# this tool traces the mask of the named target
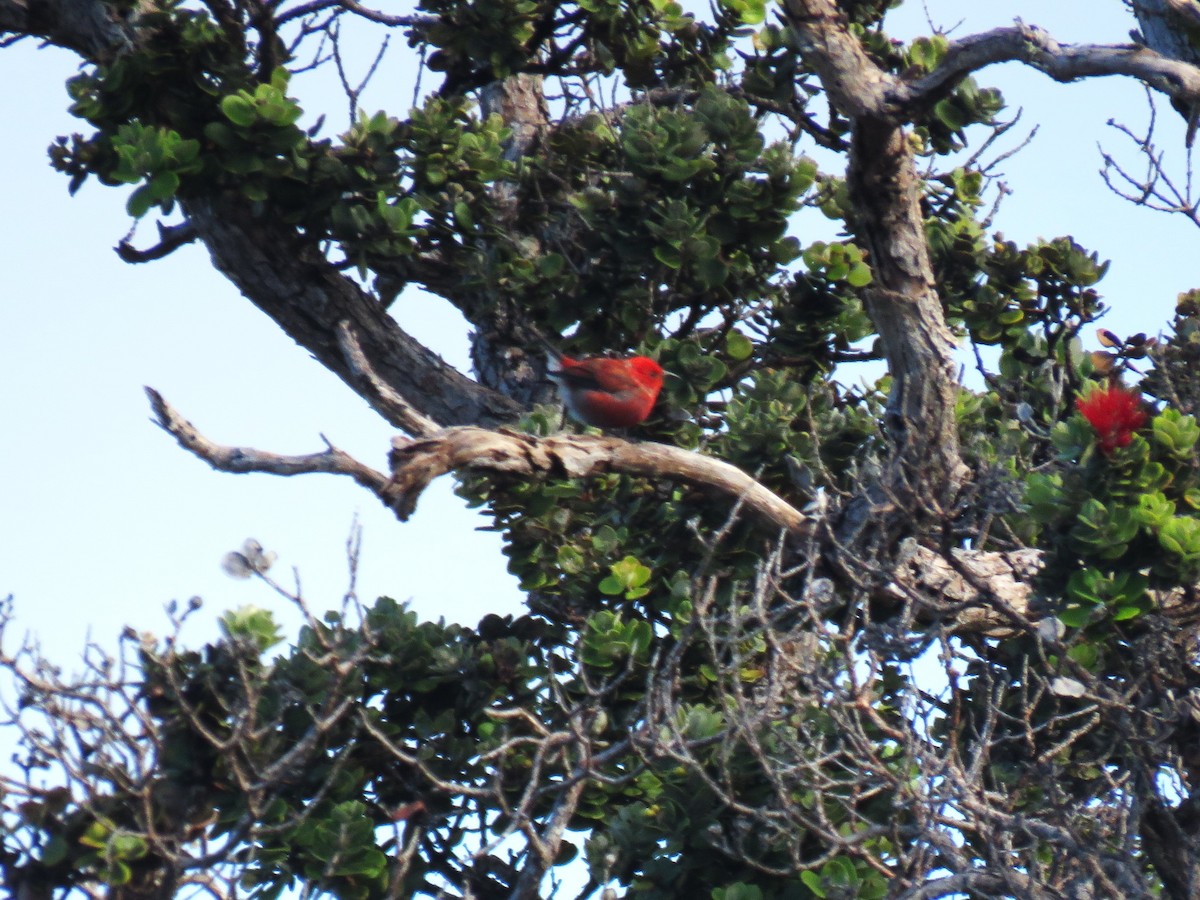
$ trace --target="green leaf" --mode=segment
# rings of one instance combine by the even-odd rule
[[[547,278],[554,278],[558,276],[564,268],[566,260],[564,256],[558,253],[549,253],[538,258],[537,263],[537,267],[541,275]]]
[[[873,274],[869,266],[864,262],[859,261],[851,267],[846,279],[849,284],[854,287],[863,287],[872,282],[873,278]]]
[[[649,568],[641,564],[637,558],[632,556],[627,556],[611,567],[612,577],[616,579],[627,589],[639,588],[649,580],[652,574]]]
[[[801,245],[796,238],[789,236],[776,241],[771,248],[771,255],[772,261],[781,266],[789,264],[801,254]]]
[[[583,639],[583,661],[590,666],[605,669],[612,668],[617,661],[631,656],[641,661],[645,660],[648,649],[653,639],[653,630],[648,622],[637,620],[626,623],[621,616],[608,610],[603,610],[590,617]]]
[[[621,539],[616,530],[611,525],[603,525],[594,532],[591,539],[592,545],[596,551],[602,554],[606,554],[611,552],[619,546]]]
[[[291,73],[286,67],[281,65],[275,68],[271,74],[270,84],[275,90],[281,94],[285,93],[290,81]]]
[[[805,870],[800,873],[800,879],[807,888],[818,898],[826,898],[827,895],[822,884],[822,880],[820,876],[816,871],[810,870]]]
[[[659,244],[654,247],[652,252],[655,258],[662,264],[672,269],[679,269],[682,265],[682,255],[677,249],[665,244]]]
[[[763,900],[762,890],[756,885],[748,884],[739,882],[722,888],[717,888],[712,891],[711,896],[714,900]]]
[[[106,848],[111,831],[112,830],[100,821],[92,821],[87,827],[78,840],[81,845],[95,849],[101,849]]]
[[[765,17],[766,0],[721,0],[721,6],[736,13],[740,18],[743,24],[754,25],[761,23]]]
[[[1200,557],[1200,521],[1187,517],[1174,517],[1163,524],[1159,534],[1159,542],[1165,549],[1186,559]]]
[[[948,129],[953,132],[961,131],[967,120],[954,102],[948,98],[940,101],[934,106],[934,115]]]
[[[248,153],[243,153],[224,157],[221,161],[223,168],[230,173],[237,175],[244,175],[262,170],[264,165],[261,157]]]
[[[241,193],[248,199],[255,202],[262,202],[268,199],[269,195],[266,189],[263,185],[252,182],[246,182],[241,187]]]
[[[740,332],[732,330],[726,337],[725,348],[728,355],[736,361],[743,361],[750,358],[754,351],[754,346],[752,341]]]
[[[234,94],[223,98],[220,105],[225,116],[236,125],[246,127],[253,125],[256,119],[256,111],[253,102],[247,97],[240,94]]]
[[[156,201],[151,185],[142,185],[133,192],[127,202],[126,207],[128,214],[135,218],[141,218],[155,205]]]
[[[223,633],[230,639],[245,639],[251,641],[262,652],[283,641],[283,636],[270,611],[248,605],[225,613],[220,617],[220,626]]]
[[[561,843],[553,863],[556,867],[568,864],[577,858],[579,854],[579,848],[575,844],[564,840]]]
[[[1152,529],[1160,529],[1175,513],[1176,509],[1175,504],[1158,491],[1154,491],[1142,495],[1138,501],[1137,517],[1141,524]]]
[[[361,875],[372,877],[378,876],[387,866],[387,857],[380,850],[373,848],[364,850],[341,862],[336,867],[335,874],[346,876]]]
[[[584,557],[576,547],[568,544],[559,548],[556,555],[558,568],[566,574],[571,575],[577,575],[584,570]]]
[[[124,833],[115,833],[109,843],[108,848],[111,855],[119,859],[136,860],[145,856],[149,850],[146,840],[139,835]]]
[[[940,35],[929,37],[919,37],[915,39],[909,49],[909,55],[912,62],[927,71],[931,71],[944,56],[948,46],[946,38]]]
[[[475,227],[473,216],[469,204],[461,200],[454,204],[454,219],[459,228],[465,231],[473,231]]]
[[[155,201],[162,201],[171,198],[177,192],[180,182],[179,176],[174,171],[166,171],[155,175],[150,181],[148,185],[151,195]]]
[[[1071,627],[1083,627],[1090,623],[1095,613],[1095,607],[1068,606],[1058,612],[1057,617],[1064,625]]]
[[[1151,421],[1154,440],[1173,455],[1185,459],[1200,440],[1200,427],[1191,415],[1185,416],[1177,410],[1168,408]]]
[[[616,596],[622,594],[625,588],[621,580],[610,574],[599,583],[598,588],[603,594],[610,596]]]
[[[44,866],[51,867],[56,866],[67,858],[68,850],[68,846],[66,840],[60,835],[54,835],[45,845],[41,854],[41,862]]]
[[[1067,654],[1070,658],[1086,668],[1092,669],[1099,660],[1100,656],[1098,649],[1094,644],[1088,643],[1082,643],[1074,646],[1069,649]]]
[[[229,149],[237,145],[238,139],[234,131],[229,126],[222,122],[211,122],[204,126],[204,133],[205,137],[222,148]]]
[[[127,884],[131,880],[132,874],[130,867],[120,860],[113,860],[101,874],[102,879],[110,886],[118,886]]]

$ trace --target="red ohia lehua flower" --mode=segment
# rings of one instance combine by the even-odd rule
[[[1116,385],[1093,389],[1087,396],[1076,399],[1076,407],[1096,432],[1098,446],[1107,455],[1117,448],[1128,446],[1135,431],[1146,423],[1147,415],[1143,408],[1140,396]]]

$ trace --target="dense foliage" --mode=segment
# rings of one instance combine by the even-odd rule
[[[480,382],[520,402],[525,432],[543,436],[560,428],[539,374],[540,334],[580,353],[635,351],[653,356],[671,373],[657,411],[634,435],[730,461],[812,519],[806,534],[781,537],[726,496],[675,480],[613,471],[590,480],[463,473],[458,490],[491,515],[529,602],[527,614],[468,625],[424,622],[393,600],[317,614],[287,647],[268,613],[247,609],[225,615],[225,639],[196,650],[128,635],[116,659],[97,660],[78,684],[26,655],[4,656],[23,753],[4,782],[0,868],[18,897],[71,888],[126,897],[166,897],[182,890],[271,898],[295,888],[342,897],[539,897],[565,876],[586,896],[608,888],[644,898],[1195,896],[1200,877],[1194,586],[1200,573],[1200,396],[1192,386],[1200,327],[1197,298],[1185,294],[1168,338],[1111,337],[1107,354],[1084,354],[1079,332],[1101,314],[1105,262],[1067,236],[1027,243],[994,230],[995,173],[979,145],[1004,128],[1004,100],[964,72],[904,111],[902,155],[918,159],[920,233],[944,323],[962,343],[997,348],[973,389],[954,388],[953,423],[969,475],[947,502],[913,503],[897,469],[896,370],[868,388],[837,378],[841,365],[902,357],[867,301],[899,297],[863,236],[872,228],[854,175],[871,132],[831,97],[796,4],[720,0],[706,20],[667,0],[424,0],[412,16],[378,14],[352,3],[178,3],[104,5],[129,42],[89,58],[68,87],[81,130],[49,151],[74,190],[88,178],[130,188],[128,214],[178,218],[164,234],[214,243],[232,222],[276,253],[363,288],[381,319],[399,290],[419,285],[452,301],[476,328]],[[354,15],[403,31],[439,84],[406,116],[368,112],[335,137],[292,97],[292,71],[326,62],[338,19]],[[953,46],[941,34],[900,43],[885,32],[890,2],[841,2],[837,24],[878,70],[915,85],[947,63]],[[971,571],[962,560],[1037,550],[1038,574],[1024,606]],[[920,550],[936,554],[971,587],[966,600],[904,574]],[[270,579],[260,548],[248,547],[233,563],[242,574]],[[231,274],[254,303],[256,285]]]

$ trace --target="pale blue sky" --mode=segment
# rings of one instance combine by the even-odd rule
[[[151,424],[141,385],[153,385],[213,439],[294,454],[321,449],[319,434],[381,468],[391,432],[359,399],[295,345],[210,268],[200,246],[187,247],[165,261],[134,267],[121,263],[111,249],[127,230],[126,191],[89,184],[74,198],[67,197],[66,180],[46,165],[45,148],[55,136],[80,128],[67,113],[63,82],[76,68],[70,55],[24,43],[0,52],[7,134],[0,151],[7,203],[0,236],[4,275],[0,306],[0,597],[15,593],[19,623],[41,635],[50,654],[68,665],[76,657],[87,629],[109,644],[124,624],[162,633],[164,602],[200,594],[207,603],[195,640],[207,637],[217,611],[246,603],[283,608],[262,585],[230,580],[219,567],[221,556],[251,535],[279,554],[277,575],[299,566],[306,595],[317,609],[335,606],[345,586],[344,542],[355,514],[366,529],[359,595],[410,598],[421,615],[475,622],[486,611],[518,611],[520,596],[505,569],[496,535],[473,530],[486,523],[451,496],[447,479],[429,491],[412,523],[399,524],[350,480],[317,475],[287,479],[214,473]],[[1097,142],[1132,161],[1127,145],[1104,124],[1110,116],[1139,128],[1145,119],[1142,89],[1128,80],[1108,79],[1063,86],[1012,63],[981,74],[979,81],[1001,87],[1011,107],[1025,106],[1024,122],[1042,126],[1034,145],[1004,166],[1016,195],[1007,199],[997,226],[1018,243],[1069,233],[1114,264],[1101,289],[1114,310],[1105,324],[1117,332],[1158,331],[1169,318],[1177,292],[1199,285],[1200,230],[1183,220],[1134,208],[1110,194],[1099,179]],[[1023,18],[1045,27],[1061,41],[1124,41],[1134,22],[1119,0],[962,2],[928,0],[933,21],[948,26],[962,19],[955,36]],[[395,304],[400,319],[455,364],[466,363],[464,328],[445,308],[413,295]],[[394,69],[384,73],[367,105],[402,114],[413,98],[398,39]],[[1169,160],[1183,161],[1182,125],[1163,103],[1160,135]],[[909,4],[890,30],[900,36],[926,30],[920,4]],[[333,131],[342,130],[345,103],[325,93]],[[308,110],[320,111],[302,79],[294,89]],[[148,242],[154,228],[148,220],[141,228]]]

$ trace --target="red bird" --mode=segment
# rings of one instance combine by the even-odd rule
[[[557,385],[564,405],[572,417],[585,424],[602,428],[621,428],[633,426],[645,420],[650,414],[663,385],[665,372],[657,362],[645,356],[636,356],[626,359],[595,357],[577,360],[551,350],[548,357],[547,377]]]

